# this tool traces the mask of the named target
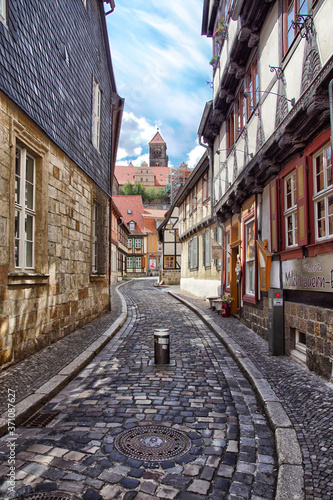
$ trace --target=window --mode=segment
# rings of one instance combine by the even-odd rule
[[[96,149],[100,150],[100,136],[101,114],[101,92],[100,87],[96,80],[94,81],[93,98],[93,143]]]
[[[164,268],[167,269],[174,269],[175,267],[175,257],[173,256],[164,256]]]
[[[246,101],[244,97],[243,90],[241,90],[238,95],[236,99],[236,103],[235,107],[236,117],[235,121],[236,123],[236,136],[237,138],[240,134],[245,124],[246,118]]]
[[[225,239],[225,254],[226,252],[225,261],[225,284],[226,288],[230,288],[231,264],[230,240],[230,232],[229,230],[226,234]]]
[[[135,268],[137,269],[141,269],[142,267],[142,258],[140,257],[135,257]]]
[[[247,101],[247,118],[249,118],[259,102],[259,80],[258,69],[257,58],[251,63],[246,76],[246,81],[248,94]]]
[[[203,264],[206,268],[211,266],[211,233],[210,229],[207,229],[203,234],[202,236],[203,240]]]
[[[130,230],[133,231],[135,230],[135,222],[130,222],[129,225]]]
[[[188,246],[188,263],[189,269],[197,269],[198,267],[198,237],[196,236],[189,241]]]
[[[106,206],[106,202],[99,199],[95,199],[93,205],[92,228],[92,274],[98,274],[105,275],[107,270],[106,266],[107,264],[106,254],[107,242],[106,243],[107,235],[107,227]]]
[[[296,171],[293,171],[284,181],[285,186],[284,213],[285,220],[286,242],[286,249],[297,245],[298,240],[297,227],[297,208],[296,185]]]
[[[227,120],[227,147],[230,148],[233,146],[235,138],[234,129],[235,125],[234,124],[234,111],[232,110]]]
[[[25,148],[17,147],[15,161],[15,267],[24,270],[32,270],[34,266],[35,223],[36,214],[35,209],[35,178],[36,174],[35,159],[29,154]]]
[[[320,240],[330,238],[333,236],[333,196],[332,173],[332,156],[330,144],[327,144],[313,159],[314,183],[314,206],[316,230],[316,240]]]
[[[142,240],[140,239],[135,239],[135,247],[136,249],[140,249],[142,246]]]
[[[298,32],[298,28],[294,28],[292,22],[296,20],[297,15],[307,15],[308,11],[308,0],[284,0],[283,5],[283,44],[284,54],[287,52]]]
[[[129,238],[128,241],[128,247],[129,249],[133,248],[133,239]]]
[[[132,210],[130,209],[128,209],[127,212],[128,214],[132,214]]]
[[[255,248],[254,219],[253,219],[245,223],[245,278],[245,295],[255,295]]]
[[[133,257],[127,257],[127,269],[133,269]]]
[[[6,23],[7,19],[7,0],[0,0],[0,20],[5,23]]]

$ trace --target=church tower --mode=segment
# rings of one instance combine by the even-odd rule
[[[152,167],[158,166],[163,167],[168,167],[168,157],[166,153],[167,148],[166,144],[161,135],[158,128],[157,132],[153,138],[149,143],[149,166]]]

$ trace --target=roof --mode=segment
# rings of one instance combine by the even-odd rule
[[[132,234],[137,235],[141,235],[145,234],[145,227],[143,215],[143,205],[141,195],[118,195],[112,197],[113,202],[121,213],[124,221],[128,226],[131,221],[134,221],[136,224],[136,230],[131,232]]]
[[[143,211],[143,213],[144,217],[161,218],[165,219],[164,218],[167,212],[167,210],[163,209],[155,209],[147,207],[145,207]]]
[[[134,176],[139,173],[142,169],[142,164],[140,167],[136,167],[131,164],[127,166],[116,166],[114,174],[119,184],[120,185],[124,185],[128,182],[134,185]],[[143,167],[143,168],[147,168],[154,173],[155,177],[155,186],[166,187],[169,182],[169,174],[170,170],[169,167],[153,167]]]
[[[157,143],[162,144],[160,143],[166,144],[159,131],[157,131],[157,132],[153,138],[149,143],[150,144]]]

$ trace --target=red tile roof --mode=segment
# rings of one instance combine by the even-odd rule
[[[143,213],[144,210],[141,195],[118,195],[111,198],[118,209],[122,213],[123,219],[129,228],[129,224],[132,220],[136,223],[136,227],[135,231],[131,231],[132,234],[145,234],[145,227]]]
[[[121,186],[125,185],[127,181],[134,185],[134,175],[140,172],[141,167],[136,167],[131,164],[128,166],[116,166],[114,174],[118,182]],[[169,167],[153,167],[155,166],[149,168],[155,174],[155,186],[160,187],[165,187],[168,185],[170,169]]]
[[[166,144],[161,135],[159,131],[157,131],[157,132],[153,138],[149,143],[149,144],[156,143],[162,143]]]

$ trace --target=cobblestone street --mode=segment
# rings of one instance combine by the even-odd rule
[[[156,498],[192,500],[230,498],[273,499],[275,495],[277,472],[277,459],[273,433],[250,385],[231,356],[211,330],[194,312],[171,296],[153,287],[152,280],[136,280],[122,288],[127,303],[128,319],[111,341],[78,376],[45,406],[44,410],[61,412],[45,427],[18,427],[15,442],[15,498],[39,492],[45,495],[37,498],[50,498],[49,492],[63,492],[62,498],[107,499],[152,499]],[[128,451],[121,433],[151,425],[157,437],[148,437],[148,442],[162,443],[161,452],[168,448],[170,455],[165,454],[160,461],[144,451],[142,458]],[[154,365],[153,330],[161,327],[170,329],[171,361],[169,365]],[[9,498],[8,435],[1,439],[2,474],[1,498]],[[179,439],[184,446],[184,454],[176,454]],[[136,438],[140,454],[145,436]],[[179,436],[169,438],[169,432],[180,432]],[[167,431],[159,435],[158,429]]]

